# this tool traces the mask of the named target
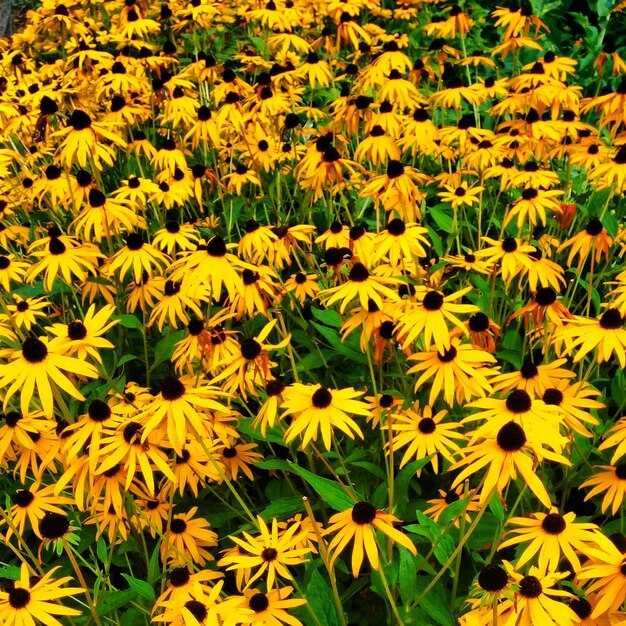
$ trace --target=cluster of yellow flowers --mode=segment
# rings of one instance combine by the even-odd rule
[[[598,83],[577,84],[577,60],[550,50],[549,27],[527,5],[470,10],[450,3],[370,0],[105,1],[43,0],[20,31],[0,41],[0,466],[12,502],[1,508],[2,560],[20,558],[19,580],[0,596],[0,622],[17,626],[80,613],[52,601],[83,592],[99,625],[96,584],[118,589],[108,573],[117,551],[135,544],[155,585],[162,567],[169,581],[151,601],[150,619],[174,626],[321,623],[297,583],[318,554],[325,565],[339,622],[346,623],[337,580],[360,576],[365,558],[381,576],[392,621],[419,615],[426,595],[401,585],[401,612],[383,566],[433,570],[416,552],[428,520],[459,541],[432,584],[448,573],[454,576],[452,606],[465,626],[540,624],[618,626],[626,594],[626,544],[622,525],[626,480],[626,417],[621,417],[626,355],[626,232],[621,221],[626,179],[626,62],[610,47],[592,61]],[[475,528],[498,505],[510,508],[506,531],[498,522],[466,602],[456,601],[461,550]],[[300,488],[289,481],[296,471],[321,500],[265,513],[285,491],[263,493],[258,477],[279,470],[294,496]],[[67,589],[46,556],[33,559],[29,536],[67,556],[82,586]],[[76,562],[78,524],[97,541],[99,564],[85,579]],[[387,482],[383,491],[351,482],[350,456],[360,447],[368,459],[354,465]],[[577,521],[571,494],[585,487],[593,521]],[[415,476],[401,502],[393,481],[408,469]],[[329,483],[333,479],[335,515],[328,516],[322,502]],[[622,3],[604,15],[605,29],[624,18]],[[212,505],[225,507],[224,528],[210,525]],[[425,524],[394,528],[400,510],[415,518]],[[516,556],[495,564],[498,551],[520,545]],[[491,41],[491,53],[467,52],[478,41]],[[418,483],[427,474],[439,488],[439,497]],[[352,544],[350,568],[339,557]],[[215,550],[228,535],[231,547]],[[574,585],[559,585],[572,572]]]

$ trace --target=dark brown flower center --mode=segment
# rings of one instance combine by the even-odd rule
[[[39,339],[33,337],[29,337],[22,343],[22,354],[25,360],[33,364],[42,362],[46,359],[48,352],[46,345]]]
[[[512,421],[510,421],[499,429],[496,439],[497,443],[502,450],[506,452],[514,452],[520,450],[525,444],[527,440],[524,430],[520,425]]]
[[[508,410],[516,414],[528,412],[532,405],[532,400],[529,394],[523,390],[519,389],[511,392],[508,396],[505,403]],[[522,378],[528,378],[523,374],[531,373],[528,369],[523,371],[522,372]],[[530,362],[529,366],[535,367],[535,374],[536,372],[536,366]]]
[[[87,329],[83,322],[77,320],[72,322],[68,326],[68,336],[70,340],[76,341],[83,340],[87,335]]]
[[[40,533],[44,539],[54,540],[60,538],[68,531],[70,524],[68,517],[63,514],[52,512],[46,512],[39,524]]]
[[[170,529],[172,533],[177,534],[184,533],[187,528],[187,523],[184,519],[180,518],[174,518],[171,523]]]
[[[186,567],[179,567],[172,570],[170,574],[169,580],[171,585],[175,587],[179,587],[184,585],[188,583],[190,579],[190,573]]]
[[[321,387],[314,392],[311,399],[312,404],[315,408],[322,409],[328,407],[332,402],[332,395],[330,391],[325,387]]]
[[[501,244],[502,250],[507,253],[511,253],[516,251],[518,246],[517,242],[514,238],[510,237],[504,239]]]
[[[186,389],[183,383],[178,378],[171,376],[164,378],[161,384],[161,392],[162,396],[165,400],[172,401],[179,399],[184,395]]]
[[[596,236],[600,234],[603,230],[603,226],[602,222],[598,219],[594,219],[590,220],[585,229],[587,233],[592,236]]]
[[[360,501],[355,504],[352,510],[351,516],[353,521],[357,524],[362,525],[369,524],[376,518],[376,508],[368,502],[364,501]]]
[[[482,569],[478,577],[478,583],[483,590],[490,592],[496,592],[505,588],[508,582],[508,576],[505,570],[501,566],[494,564],[487,564]]]
[[[434,432],[436,428],[436,424],[432,418],[422,418],[418,424],[418,428],[421,433],[426,434],[430,434]]]
[[[251,361],[257,358],[261,354],[262,348],[261,344],[254,339],[248,339],[241,343],[240,349],[242,355],[246,360]]]
[[[36,497],[27,489],[20,489],[14,493],[12,499],[15,504],[21,508],[25,508],[29,506],[33,501]]]
[[[567,525],[564,517],[557,513],[549,513],[542,521],[542,527],[545,532],[552,535],[557,535],[563,532]]]
[[[21,609],[25,607],[29,604],[31,596],[30,592],[26,589],[20,588],[12,588],[8,595],[8,600],[9,604],[12,608],[17,610]]]
[[[423,305],[426,310],[431,311],[436,311],[442,308],[444,302],[444,298],[441,294],[436,291],[431,290],[427,292],[424,296],[423,301]]]
[[[541,288],[536,292],[535,296],[535,300],[538,305],[544,307],[549,306],[555,302],[557,297],[555,291],[549,287]]]
[[[562,392],[555,388],[547,388],[544,393],[542,399],[544,403],[550,405],[559,406],[562,402],[564,397]]]
[[[194,618],[200,623],[207,617],[208,613],[206,606],[201,602],[193,599],[187,601],[184,605],[186,609],[190,611]]]
[[[107,403],[101,400],[97,399],[90,403],[88,410],[88,414],[90,419],[97,422],[103,422],[111,416],[111,410]]]
[[[540,581],[537,577],[533,576],[526,576],[519,582],[519,591],[522,596],[529,598],[536,598],[541,595],[543,590],[542,585]]]
[[[269,562],[274,561],[278,556],[278,552],[275,548],[269,547],[264,549],[261,553],[261,557],[264,561]]]
[[[486,331],[489,327],[490,322],[488,316],[482,312],[478,312],[469,317],[469,327],[471,331],[480,333]]]
[[[399,236],[405,233],[406,227],[404,221],[398,218],[395,218],[388,223],[387,229],[390,234],[394,236]]]
[[[569,608],[573,610],[576,615],[582,620],[583,620],[590,616],[592,611],[592,606],[586,599],[582,598],[574,598],[569,604]]]
[[[137,422],[129,422],[124,428],[123,433],[123,437],[127,444],[133,444],[138,443],[135,438],[138,435],[142,428],[141,424]]]
[[[599,323],[602,328],[608,330],[615,330],[621,328],[624,322],[623,318],[618,309],[610,308],[605,311],[600,318]]]
[[[269,601],[267,597],[264,593],[256,593],[250,597],[248,601],[249,607],[251,609],[256,613],[264,612],[269,606]]]
[[[352,282],[362,282],[366,281],[369,277],[369,273],[366,267],[362,263],[358,262],[353,265],[353,266],[350,272],[350,276],[349,277]]]

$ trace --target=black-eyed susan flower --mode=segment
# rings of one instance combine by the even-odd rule
[[[456,314],[461,313],[476,313],[479,309],[476,305],[455,303],[473,288],[467,287],[458,291],[445,296],[437,290],[425,289],[419,294],[419,301],[414,303],[407,303],[404,313],[400,317],[398,323],[398,330],[405,338],[403,343],[405,347],[414,343],[416,339],[421,338],[425,349],[429,350],[433,343],[442,354],[451,348],[451,336],[448,322],[465,333],[467,330]]]
[[[393,301],[397,299],[397,293],[385,284],[394,284],[399,281],[389,278],[382,277],[370,272],[362,263],[357,262],[352,265],[347,281],[341,285],[320,291],[320,298],[324,300],[326,307],[341,299],[340,312],[344,313],[345,309],[354,299],[358,299],[362,307],[366,308],[370,299],[382,308],[383,304],[382,298]]]
[[[321,289],[320,285],[316,281],[318,277],[314,274],[307,274],[303,272],[298,272],[288,278],[284,285],[286,293],[292,293],[296,301],[302,306],[309,299],[316,299]],[[291,304],[292,311],[296,306],[292,299]]]
[[[29,249],[29,254],[38,259],[28,270],[26,276],[26,281],[32,284],[42,273],[46,291],[51,291],[55,279],[60,275],[67,284],[71,285],[73,276],[77,278],[82,282],[87,278],[88,274],[97,275],[98,259],[105,257],[93,244],[80,243],[75,239],[61,235],[60,231],[54,227],[44,239],[34,242]]]
[[[256,451],[257,447],[257,443],[234,442],[229,436],[223,439],[226,444],[221,450],[221,461],[226,469],[225,474],[229,480],[237,480],[240,471],[250,480],[255,479],[250,466],[263,460],[263,455]]]
[[[6,530],[4,537],[7,542],[15,532],[21,546],[27,522],[38,537],[42,539],[39,529],[39,522],[46,512],[65,513],[58,505],[65,505],[73,503],[71,498],[55,494],[55,485],[41,486],[40,481],[36,481],[29,486],[18,489],[11,495],[12,507],[10,513],[11,524]],[[4,523],[3,519],[0,524]]]
[[[598,617],[607,612],[619,612],[623,618],[620,608],[626,598],[626,555],[606,537],[602,537],[603,541],[599,549],[590,552],[589,559],[577,574],[577,581],[589,581],[587,591],[591,593],[598,592],[598,601],[591,614],[592,618]]]
[[[54,395],[61,390],[79,400],[84,400],[83,396],[67,376],[65,372],[89,378],[97,378],[98,374],[93,366],[75,357],[64,356],[62,348],[48,343],[45,338],[28,337],[22,343],[21,349],[15,349],[9,357],[9,362],[0,366],[0,388],[6,388],[4,400],[5,411],[11,398],[20,391],[20,406],[23,413],[27,413],[36,391],[36,396],[46,416],[52,417],[55,403]]]
[[[575,572],[579,572],[581,568],[579,554],[587,555],[589,548],[598,548],[598,535],[600,531],[596,524],[575,521],[576,517],[575,512],[569,512],[562,515],[556,508],[552,508],[550,513],[533,513],[528,517],[517,517],[509,519],[508,523],[517,527],[507,533],[505,541],[500,544],[499,549],[503,549],[509,546],[530,542],[516,562],[516,567],[520,569],[537,555],[537,563],[540,571],[556,571],[563,556],[568,560]]]
[[[503,280],[507,283],[525,267],[530,266],[531,262],[528,255],[536,250],[532,245],[523,243],[519,239],[511,237],[504,238],[501,242],[484,236],[483,240],[491,245],[475,252],[474,255],[479,258],[484,258],[493,263],[500,261],[501,267],[501,272]]]
[[[480,202],[481,195],[484,190],[484,186],[474,185],[470,186],[466,181],[462,181],[456,188],[449,185],[444,185],[445,191],[438,193],[438,195],[444,203],[450,204],[455,209],[466,206],[471,207]]]
[[[64,587],[72,578],[68,576],[54,579],[54,575],[61,567],[54,567],[40,577],[31,578],[30,570],[27,564],[23,563],[20,569],[20,576],[10,591],[0,591],[0,619],[8,626],[19,626],[23,624],[34,624],[36,620],[48,624],[58,624],[57,616],[75,617],[81,615],[81,611],[55,602],[57,600],[85,593],[81,587]]]
[[[122,279],[130,272],[136,283],[141,283],[144,272],[150,277],[156,272],[162,273],[171,260],[151,244],[145,242],[143,235],[139,232],[131,232],[126,239],[126,244],[113,255],[107,262],[107,270]]]
[[[430,462],[435,473],[439,471],[439,454],[451,464],[455,461],[452,455],[461,448],[455,440],[461,440],[466,439],[464,435],[455,431],[460,428],[460,424],[452,422],[441,423],[448,413],[444,410],[434,414],[431,406],[425,406],[421,412],[417,403],[414,407],[392,415],[383,428],[391,430],[390,441],[386,451],[389,455],[392,448],[394,452],[406,447],[400,462],[400,469],[412,460],[424,459],[430,456]]]
[[[383,259],[387,258],[392,266],[399,266],[403,260],[412,261],[420,257],[426,257],[426,247],[430,247],[430,243],[426,236],[427,230],[413,222],[406,223],[398,218],[394,218],[387,225],[386,230],[377,235],[374,241],[374,258],[377,262]]]
[[[160,548],[160,555],[163,563],[171,565],[181,566],[189,562],[202,566],[209,560],[215,559],[207,549],[217,546],[217,533],[211,530],[209,522],[205,519],[196,515],[198,507],[193,507],[185,513],[173,515],[169,528],[165,533]]]
[[[0,254],[0,286],[8,293],[11,289],[11,283],[21,284],[29,267],[29,263],[23,261],[14,255],[9,253],[10,254]]]
[[[550,496],[545,486],[533,470],[533,457],[541,456],[565,465],[572,464],[564,456],[543,448],[541,444],[529,438],[524,428],[514,421],[510,421],[500,428],[495,435],[489,435],[477,443],[468,446],[462,450],[462,458],[449,469],[454,470],[464,467],[452,483],[452,488],[460,484],[471,475],[488,465],[487,472],[480,496],[480,505],[486,504],[488,497],[495,492],[501,496],[506,485],[520,475],[531,490],[546,508],[552,507]]]
[[[171,568],[167,574],[167,579],[168,585],[163,593],[157,599],[155,603],[155,608],[161,607],[164,601],[170,600],[180,605],[198,595],[198,590],[207,591],[212,587],[212,581],[218,580],[224,575],[219,572],[211,570],[204,570],[194,571],[185,565]]]
[[[254,589],[244,590],[244,597],[232,599],[236,601],[239,600],[238,611],[233,610],[231,618],[226,617],[223,623],[229,625],[238,623],[273,626],[282,626],[286,624],[290,626],[302,626],[302,622],[288,613],[287,609],[294,608],[306,604],[306,600],[297,598],[288,599],[294,588],[290,586],[286,586],[279,589],[274,589],[264,592]]]
[[[67,324],[55,324],[45,329],[53,336],[50,342],[50,348],[58,351],[68,356],[76,356],[83,361],[90,357],[97,361],[102,362],[99,350],[105,348],[111,349],[115,345],[102,336],[119,322],[109,320],[115,309],[112,305],[106,305],[96,312],[96,306],[92,304],[82,320],[75,320]]]
[[[144,230],[147,226],[145,220],[142,216],[138,215],[136,207],[128,200],[108,198],[98,189],[91,189],[88,194],[87,206],[80,212],[70,226],[70,232],[75,233],[77,237],[97,243],[106,238],[110,240],[112,235],[117,235],[123,232],[130,232],[137,228]]]
[[[259,223],[255,219],[251,218],[246,222],[245,231],[238,244],[238,251],[245,261],[256,264],[260,264],[272,256],[272,252],[274,244],[278,238],[271,226],[264,226]]]
[[[235,255],[229,252],[237,244],[227,244],[221,236],[215,235],[205,244],[198,246],[197,250],[173,263],[171,267],[170,279],[180,281],[187,276],[190,284],[209,288],[212,299],[218,301],[221,297],[222,287],[225,287],[230,297],[234,297],[242,288],[242,280],[237,270],[252,269],[250,265],[242,261]],[[195,297],[193,286],[189,292],[190,297]]]
[[[221,580],[216,582],[214,586],[202,585],[198,582],[195,583],[188,598],[182,595],[166,599],[161,599],[155,608],[164,610],[152,617],[152,621],[158,623],[164,623],[170,626],[216,626],[227,623],[223,620],[234,613],[239,602],[232,599],[221,600],[223,581]],[[173,571],[182,569],[178,568]]]
[[[126,148],[127,144],[114,130],[115,126],[109,123],[93,121],[90,115],[81,109],[75,109],[69,117],[66,128],[56,132],[55,137],[63,138],[60,148],[59,159],[64,166],[70,169],[75,160],[84,169],[88,163],[100,170],[106,166],[112,167],[115,157],[115,150],[112,146],[120,148]]]
[[[470,513],[480,510],[477,495],[474,490],[470,490],[465,494],[466,485],[460,484],[454,489],[450,489],[447,491],[439,489],[439,498],[434,498],[427,501],[431,506],[423,512],[437,523],[442,514],[446,509],[450,505],[461,500],[469,499],[465,508],[464,518],[466,523],[471,523],[471,518]],[[460,518],[456,518],[453,522],[456,527],[459,527]]]
[[[602,223],[599,219],[594,218],[590,220],[584,229],[566,241],[559,247],[558,252],[570,248],[567,260],[567,265],[571,266],[575,257],[578,256],[580,266],[591,253],[596,263],[604,256],[607,261],[609,258],[609,248],[612,243],[612,239],[608,234]]]
[[[99,461],[96,475],[103,474],[118,465],[126,469],[126,476],[125,487],[128,491],[136,473],[141,475],[150,493],[154,493],[155,489],[154,477],[156,469],[170,480],[175,482],[175,477],[168,464],[166,455],[160,450],[154,436],[142,443],[142,422],[127,418],[116,419],[106,430],[102,437],[99,453]]]
[[[288,567],[304,563],[311,550],[300,545],[299,524],[294,524],[284,532],[279,532],[277,520],[273,517],[270,528],[261,518],[257,516],[258,535],[254,536],[244,530],[242,538],[230,536],[231,540],[241,549],[239,554],[228,554],[219,561],[217,565],[226,566],[227,570],[236,570],[244,568],[258,568],[252,576],[247,581],[246,588],[250,587],[256,580],[265,574],[268,591],[274,589],[277,584],[279,578],[294,579]]]
[[[331,567],[351,540],[353,543],[351,565],[351,570],[354,577],[358,577],[365,554],[373,570],[379,570],[379,549],[375,532],[377,530],[415,555],[417,554],[416,548],[408,537],[393,526],[399,519],[392,515],[376,509],[373,505],[366,501],[360,501],[350,508],[334,515],[329,520],[329,525],[324,534],[326,535],[335,534],[327,546],[331,555]]]
[[[500,374],[492,380],[494,390],[507,392],[517,389],[523,390],[532,396],[541,397],[545,389],[555,387],[560,382],[575,378],[575,373],[561,366],[566,363],[566,359],[558,359],[550,363],[535,362],[531,359],[527,359],[518,371],[509,373]]]
[[[565,345],[560,351],[562,355],[574,354],[573,361],[578,362],[596,348],[596,359],[598,363],[608,361],[614,354],[622,368],[626,367],[626,330],[623,326],[625,321],[617,308],[606,308],[598,319],[587,318],[582,316],[575,316],[557,331],[556,338]]]
[[[370,416],[370,412],[366,403],[357,399],[363,393],[352,388],[340,389],[329,389],[320,385],[294,383],[283,390],[284,401],[281,406],[283,410],[282,418],[289,415],[293,416],[291,423],[284,434],[285,442],[289,443],[297,437],[302,439],[301,448],[306,448],[311,441],[316,441],[321,432],[322,439],[327,450],[331,450],[331,443],[333,435],[333,429],[337,428],[351,438],[357,435],[363,439],[363,434],[360,428],[350,415]]]
[[[588,500],[599,494],[605,493],[601,505],[602,514],[610,508],[613,516],[616,514],[623,502],[626,494],[626,462],[614,465],[603,465],[595,468],[595,473],[582,484],[580,488],[587,487],[592,487],[584,500]]]
[[[162,380],[159,392],[150,403],[145,406],[137,418],[143,424],[141,441],[145,443],[155,429],[160,439],[165,438],[168,447],[172,448],[178,455],[182,455],[182,448],[190,434],[197,438],[203,439],[209,435],[205,423],[207,418],[203,409],[228,413],[229,409],[218,400],[229,397],[227,393],[195,376],[184,375],[179,378],[168,376]]]
[[[507,619],[508,623],[526,626],[531,626],[539,620],[542,625],[551,626],[573,626],[579,622],[578,617],[568,605],[554,598],[563,598],[570,599],[574,596],[569,592],[553,588],[558,582],[567,576],[569,572],[556,573],[550,570],[545,572],[539,568],[532,566],[526,575],[516,571],[509,562],[504,562],[509,576],[513,582],[515,591],[512,600],[505,600],[506,605],[510,607],[511,612]]]
[[[407,369],[407,374],[419,374],[419,378],[415,382],[414,388],[417,393],[427,381],[434,378],[430,385],[429,404],[433,404],[440,394],[448,406],[453,407],[455,400],[460,403],[468,401],[476,397],[483,397],[493,391],[491,381],[497,373],[496,369],[489,366],[497,362],[496,358],[489,353],[475,348],[471,343],[464,344],[458,337],[451,339],[450,347],[441,351],[435,345],[429,350],[412,354],[407,360],[419,362]]]
[[[223,390],[230,393],[237,389],[247,398],[247,392],[254,392],[255,384],[264,385],[268,377],[270,368],[276,364],[269,360],[269,350],[273,351],[286,347],[291,340],[291,336],[287,335],[278,344],[270,344],[265,342],[278,320],[274,319],[266,324],[263,328],[255,337],[246,339],[239,345],[238,354],[234,355],[228,353],[226,361],[217,364],[223,368],[213,379],[213,383],[225,381],[222,385]]]
[[[50,308],[50,303],[46,297],[24,298],[18,294],[14,294],[13,298],[14,303],[9,304],[5,307],[11,314],[11,321],[19,328],[28,331],[39,322],[39,318],[46,318],[45,309]]]
[[[283,393],[286,387],[284,383],[278,378],[268,379],[265,385],[265,392],[267,397],[259,409],[255,418],[252,423],[255,428],[260,428],[262,436],[265,436],[268,427],[273,428],[278,418],[279,407],[284,400]]]

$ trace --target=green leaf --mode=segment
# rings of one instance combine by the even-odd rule
[[[444,247],[441,239],[434,229],[430,226],[426,226],[429,235],[429,239],[432,244],[436,254],[439,257],[443,257],[445,253]]]
[[[444,526],[456,519],[461,517],[465,508],[470,497],[468,497],[461,499],[446,506],[446,507],[441,514],[438,521],[440,524]]]
[[[341,316],[336,310],[332,309],[323,309],[312,308],[311,312],[315,318],[324,324],[328,326],[336,328],[340,328],[343,323],[343,320]]]
[[[183,329],[171,333],[160,340],[156,345],[154,355],[155,360],[150,369],[152,370],[162,363],[170,359],[174,351],[174,345],[184,337],[187,331]]]
[[[108,562],[108,556],[106,543],[102,536],[97,541],[96,548],[96,552],[99,559],[103,564]]]
[[[118,368],[122,366],[126,363],[136,359],[139,359],[139,357],[134,355],[125,355],[118,361],[117,366]]]
[[[499,522],[503,523],[505,519],[505,513],[503,505],[501,499],[497,493],[494,493],[490,500],[488,505],[490,510],[494,515]]]
[[[275,502],[273,502],[260,513],[261,517],[266,520],[277,517],[292,515],[298,512],[302,512],[304,508],[302,497],[298,496],[292,496],[294,497],[282,498]]]
[[[352,466],[359,467],[374,475],[384,481],[386,480],[386,473],[378,466],[373,463],[365,461],[354,461],[349,464]]]
[[[139,596],[147,600],[151,603],[154,603],[156,598],[153,586],[147,582],[133,577],[125,573],[122,573],[122,576],[126,579],[130,586],[131,590],[134,590],[137,594]]]
[[[449,599],[444,591],[440,586],[437,586],[420,600],[419,609],[420,613],[423,613],[423,618],[417,620],[417,623],[423,625],[436,623],[440,626],[454,626],[455,622],[453,617],[449,609]],[[419,596],[429,583],[429,579],[418,581],[418,586],[417,595]]]
[[[2,565],[4,566],[0,566],[0,578],[12,580],[19,580],[20,576],[20,567],[16,566],[6,565]]]
[[[131,329],[135,329],[139,330],[143,332],[144,328],[142,323],[140,319],[134,315],[130,314],[123,314],[121,315],[115,315],[111,316],[111,321],[118,321],[123,327]]]
[[[322,325],[315,322],[311,321],[311,325],[321,334],[335,351],[345,356],[358,363],[367,363],[367,357],[362,353],[352,349],[343,343],[337,330]]]
[[[102,600],[98,605],[98,614],[101,616],[106,615],[129,604],[136,599],[137,595],[136,591],[131,588],[118,591],[110,591],[108,590],[101,593]]]
[[[278,459],[270,459],[253,464],[259,468],[267,470],[277,470],[290,471],[291,468],[287,461]]]
[[[306,598],[311,609],[322,625],[323,626],[338,626],[340,622],[335,605],[332,599],[332,590],[325,580],[317,570],[314,570],[306,590]]]
[[[327,362],[333,357],[333,353],[328,350],[323,350],[321,355],[319,352],[312,352],[300,359],[295,368],[300,371],[304,370],[308,370],[310,371],[318,369],[322,367],[326,367]],[[326,359],[326,362],[323,360]]]
[[[397,475],[395,481],[395,494],[400,497],[407,497],[409,482],[414,478],[417,471],[425,466],[431,459],[433,455],[430,455],[423,459],[418,459],[405,466]]]
[[[338,511],[342,511],[352,507],[356,502],[335,482],[318,476],[300,467],[291,461],[287,461],[291,471],[297,474],[311,486],[325,502],[332,508]]]
[[[119,622],[120,626],[137,626],[140,624],[147,623],[145,617],[140,610],[135,607],[131,606],[121,614]]]
[[[445,205],[440,204],[428,209],[428,216],[432,218],[437,225],[444,233],[448,234],[452,233],[453,220],[453,216],[444,210]]]
[[[400,548],[399,553],[399,584],[400,594],[404,603],[408,604],[416,597],[417,581],[417,570],[412,556],[406,549]]]

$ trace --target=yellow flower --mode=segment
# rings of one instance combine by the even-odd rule
[[[285,409],[282,416],[293,415],[292,421],[284,435],[285,442],[289,443],[297,437],[302,437],[301,449],[306,448],[310,442],[316,440],[320,431],[326,449],[330,451],[333,432],[333,428],[337,428],[351,438],[356,434],[363,439],[363,434],[359,426],[348,414],[368,416],[372,413],[366,403],[356,399],[364,393],[351,388],[343,389],[328,389],[320,385],[306,385],[299,383],[294,383],[283,390],[284,401],[280,408]]]
[[[401,521],[394,516],[376,509],[373,505],[365,501],[359,501],[351,508],[332,516],[329,520],[329,527],[325,530],[325,535],[336,533],[328,545],[329,551],[332,555],[331,560],[331,568],[349,542],[353,539],[352,559],[351,563],[353,577],[358,577],[365,554],[373,570],[379,570],[379,550],[374,530],[379,530],[393,541],[404,547],[413,555],[417,554],[416,548],[409,538],[401,532],[393,527],[393,523]]]

